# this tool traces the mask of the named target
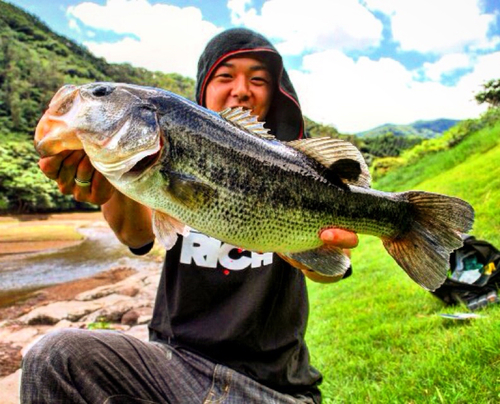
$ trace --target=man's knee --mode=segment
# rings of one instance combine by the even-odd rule
[[[70,357],[75,357],[85,358],[85,350],[89,348],[89,335],[89,331],[76,329],[65,329],[52,332],[44,336],[32,346],[28,349],[23,358],[23,369],[28,363],[42,362],[48,365],[63,362]]]

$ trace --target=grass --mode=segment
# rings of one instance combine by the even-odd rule
[[[328,285],[309,283],[311,314],[306,339],[311,350],[312,362],[325,376],[321,387],[325,403],[500,403],[500,305],[489,307],[479,312],[483,318],[464,321],[443,319],[438,313],[467,312],[466,307],[447,307],[430,293],[413,283],[385,251],[380,241],[376,237],[360,236],[360,246],[353,252],[353,276],[336,284]],[[477,220],[471,233],[500,247],[500,125],[474,134],[453,149],[423,158],[419,163],[384,177],[374,188],[394,191],[417,189],[443,193],[463,198],[474,206]]]

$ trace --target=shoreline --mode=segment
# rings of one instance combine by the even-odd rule
[[[136,269],[116,266],[92,276],[61,283],[38,287],[5,291],[0,291],[0,321],[15,317],[17,313],[21,313],[36,304],[41,304],[44,300],[48,302],[64,300],[84,291],[90,290],[96,287],[115,283],[137,272]],[[96,222],[103,221],[102,214],[99,210],[98,212],[76,212],[45,214],[15,215],[0,215],[0,229],[7,231],[14,227],[23,227],[36,226],[41,224],[45,226],[65,224],[73,226],[75,231],[79,228],[90,225]],[[64,249],[81,243],[85,240],[84,236],[83,239],[30,241],[19,240],[11,241],[0,241],[0,261],[22,259],[25,255],[54,250]]]
[[[35,306],[60,301],[70,300],[80,293],[88,291],[96,288],[102,286],[115,284],[128,277],[138,272],[138,270],[130,267],[117,267],[103,271],[92,276],[38,288],[23,290],[14,290],[10,293],[0,294],[0,321],[14,319],[29,311]]]
[[[76,212],[45,214],[0,215],[0,228],[6,232],[19,230],[20,229],[40,226],[44,228],[53,225],[65,225],[71,227],[76,232],[78,228],[90,225],[95,222],[104,221],[101,211],[95,212]],[[57,239],[53,240],[49,239],[39,240],[23,240],[19,238],[15,238],[12,240],[0,240],[0,262],[5,257],[12,258],[16,256],[35,252],[39,252],[47,250],[64,248],[79,244],[84,241],[84,237],[77,239],[69,236],[65,239]]]

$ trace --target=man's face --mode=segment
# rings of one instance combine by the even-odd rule
[[[219,112],[229,107],[243,107],[252,110],[253,115],[257,115],[261,121],[264,121],[270,106],[272,98],[273,84],[271,75],[265,64],[261,61],[255,58],[247,56],[229,58],[220,64],[214,72],[207,86],[206,91],[205,104],[208,109]]]

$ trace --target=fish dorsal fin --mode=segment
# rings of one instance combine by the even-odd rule
[[[258,121],[258,117],[252,114],[250,110],[239,107],[234,108],[228,108],[218,113],[220,116],[227,121],[244,130],[251,134],[253,134],[265,139],[269,140],[273,140],[276,138],[268,132],[270,130],[264,127],[264,122]]]
[[[371,183],[371,178],[368,167],[360,151],[352,144],[344,140],[327,137],[314,138],[291,141],[286,143],[289,146],[314,159],[340,177],[345,184],[369,188]]]

